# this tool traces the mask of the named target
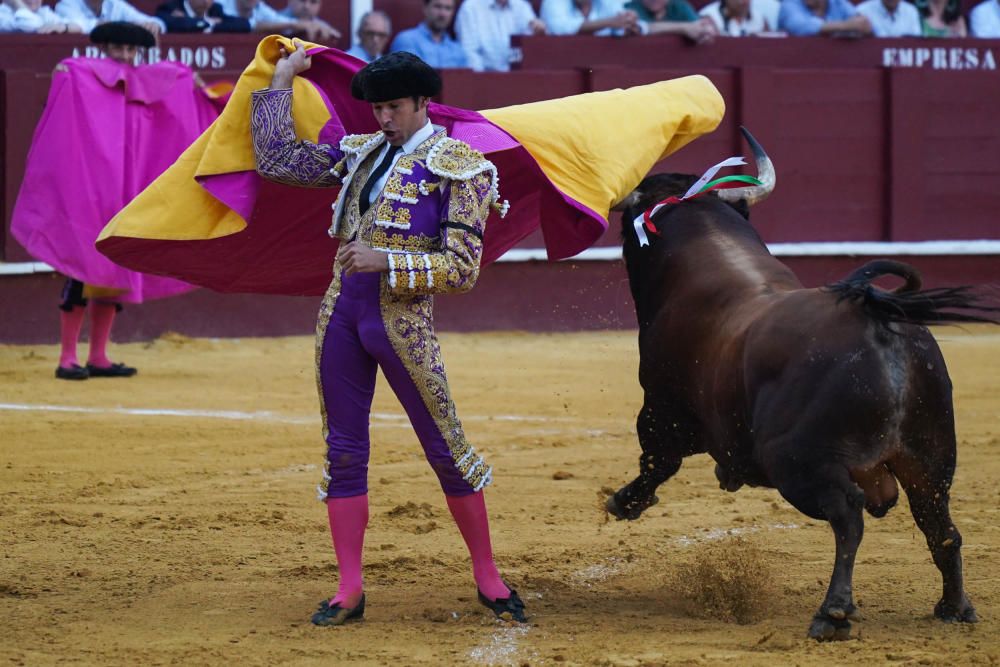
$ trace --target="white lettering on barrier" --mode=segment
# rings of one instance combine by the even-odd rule
[[[911,48],[887,47],[882,50],[882,66],[888,68],[919,68],[941,70],[997,70],[996,59],[992,50],[987,48],[943,47],[928,48],[924,47]]]
[[[151,47],[140,52],[136,59],[135,64],[155,64],[163,61],[178,62],[198,70],[211,69],[224,69],[227,64],[226,48],[222,46],[200,46],[195,48],[189,47],[181,47],[176,50],[172,47],[168,47],[165,51],[159,47]],[[97,45],[88,45],[82,49],[78,47],[73,48],[71,57],[106,58]]]

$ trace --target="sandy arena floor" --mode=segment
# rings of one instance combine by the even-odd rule
[[[855,641],[817,645],[804,634],[826,588],[833,558],[833,537],[826,525],[806,520],[771,490],[719,491],[707,456],[692,458],[660,492],[661,502],[636,523],[608,521],[600,506],[606,493],[632,478],[638,452],[633,423],[640,401],[634,333],[445,335],[442,340],[453,388],[467,432],[495,466],[495,483],[488,493],[499,565],[525,598],[534,621],[522,627],[496,622],[477,604],[466,553],[435,481],[390,391],[380,383],[373,420],[370,527],[366,544],[367,613],[365,622],[342,628],[314,628],[307,621],[317,602],[335,590],[336,575],[323,506],[313,499],[322,457],[310,339],[195,340],[177,336],[113,349],[117,357],[141,368],[138,378],[71,383],[52,379],[56,348],[0,346],[0,576],[1,658],[5,664],[216,664],[573,665],[747,664],[751,665],[1000,664],[1000,328],[938,329],[954,381],[960,448],[951,512],[963,534],[967,588],[982,620],[977,626],[945,625],[931,618],[941,581],[904,501],[883,520],[869,519],[856,570],[855,589],[865,620],[855,626]],[[691,604],[672,583],[683,564],[711,557],[715,545],[727,543],[757,556],[776,580],[773,595],[762,601],[760,621],[745,625],[691,615]]]

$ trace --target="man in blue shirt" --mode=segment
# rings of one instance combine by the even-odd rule
[[[868,36],[872,34],[872,27],[867,18],[859,13],[849,0],[783,0],[779,16],[780,28],[792,35],[799,36],[842,34],[853,34],[859,36]]]
[[[359,40],[345,52],[367,63],[372,62],[385,54],[392,33],[390,17],[382,10],[373,10],[362,15],[356,35]]]
[[[390,48],[390,52],[406,51],[414,54],[436,69],[449,68],[463,68],[468,66],[465,53],[461,46],[447,31],[455,12],[455,0],[424,0],[424,21],[414,28],[402,31],[395,37]]]

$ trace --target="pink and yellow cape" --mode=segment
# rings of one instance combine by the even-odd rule
[[[261,41],[254,60],[244,71],[222,115],[171,167],[110,222],[100,236],[96,247],[116,262],[136,270],[171,276],[221,291],[308,295],[323,294],[329,283],[337,243],[326,234],[337,189],[300,189],[264,181],[256,174],[250,130],[250,98],[252,91],[269,86],[280,45],[292,48],[288,39],[272,36]],[[486,225],[483,263],[490,263],[540,226],[550,260],[571,257],[593,244],[606,231],[609,209],[630,192],[657,162],[718,125],[725,110],[721,95],[705,77],[694,76],[623,90],[615,90],[477,112],[432,103],[429,112],[431,121],[487,155],[498,168],[500,196],[510,202],[510,210],[502,220],[495,212]],[[369,105],[350,97],[350,80],[363,63],[335,49],[307,44],[313,66],[294,81],[293,114],[298,138],[320,143],[337,143],[344,128],[349,134],[378,131]]]

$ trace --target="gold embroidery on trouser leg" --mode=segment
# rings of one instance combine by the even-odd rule
[[[341,290],[340,269],[339,262],[334,262],[334,276],[324,296],[319,309],[317,320],[315,342],[315,363],[316,381],[321,414],[324,449],[324,468],[323,477],[317,488],[317,495],[319,500],[326,500],[330,478],[327,445],[329,433],[327,412],[324,397],[321,372],[321,362],[324,342],[328,326]]]
[[[449,391],[440,349],[432,324],[432,300],[431,296],[396,297],[388,289],[387,280],[382,278],[380,290],[380,304],[383,323],[389,340],[395,352],[403,364],[446,443],[457,468],[476,492],[492,482],[492,470],[467,440]]]

